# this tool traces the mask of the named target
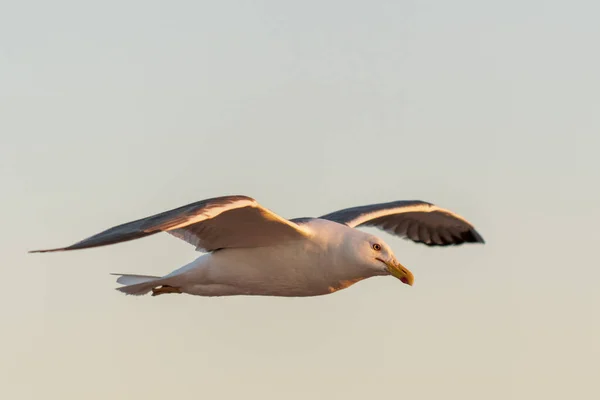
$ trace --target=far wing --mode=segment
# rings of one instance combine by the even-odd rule
[[[416,200],[404,200],[356,207],[341,210],[319,217],[354,227],[376,227],[394,235],[431,246],[439,246],[456,245],[464,243],[485,243],[484,240],[471,224],[462,217],[450,211],[427,202]]]
[[[243,247],[260,247],[288,240],[300,239],[307,235],[305,229],[277,215],[259,204],[252,198],[245,196],[225,196],[204,200],[141,219],[113,227],[67,247],[44,250],[36,250],[30,252],[53,252],[89,248],[129,241],[162,232],[167,232],[195,246],[198,250],[211,251],[222,248]]]

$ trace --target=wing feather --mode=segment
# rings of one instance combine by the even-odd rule
[[[484,239],[467,220],[457,214],[427,202],[416,200],[404,200],[392,202],[375,204],[344,209],[319,217],[347,225],[351,227],[375,227],[397,236],[403,237],[418,243],[423,243],[429,246],[441,246],[456,245],[466,243],[485,243]]]
[[[253,198],[236,195],[211,198],[113,227],[67,247],[43,250],[35,250],[29,252],[50,252],[80,249],[103,246],[137,239],[161,232],[166,232],[195,246],[199,250],[209,251],[229,247],[259,247],[287,240],[292,240],[305,237],[308,233],[305,228],[283,218],[258,204]]]

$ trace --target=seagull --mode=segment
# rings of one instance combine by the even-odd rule
[[[412,287],[414,280],[413,274],[397,260],[390,247],[379,237],[357,229],[361,227],[374,227],[396,236],[429,246],[446,246],[467,243],[485,243],[481,235],[461,216],[428,202],[417,200],[404,200],[347,208],[318,217],[285,219],[259,204],[254,198],[241,195],[230,195],[207,199],[110,228],[67,247],[29,251],[35,253],[66,251],[104,246],[134,240],[161,232],[166,232],[194,246],[204,253],[190,263],[164,276],[117,274],[118,290],[126,294],[140,296],[152,292],[152,296],[174,293],[202,296],[232,296],[239,295],[301,297],[325,295],[347,288],[364,279],[379,276],[391,276]]]

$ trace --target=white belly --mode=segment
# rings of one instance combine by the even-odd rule
[[[359,271],[351,265],[343,265],[338,258],[331,256],[335,249],[325,248],[319,243],[311,240],[304,240],[286,243],[278,246],[258,248],[223,249],[200,257],[192,263],[171,274],[172,278],[168,283],[180,288],[182,292],[194,295],[209,296],[247,295],[288,296],[294,297],[323,295],[342,289],[366,277],[363,271]]]

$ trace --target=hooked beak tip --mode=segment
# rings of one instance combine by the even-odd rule
[[[390,273],[392,275],[401,281],[401,282],[410,286],[413,286],[414,281],[414,277],[412,273],[400,263],[394,260],[394,261],[386,263],[388,266],[388,270]]]

